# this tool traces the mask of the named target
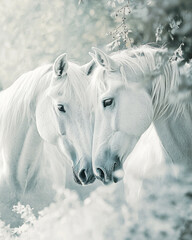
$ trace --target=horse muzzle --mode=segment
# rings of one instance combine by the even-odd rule
[[[100,180],[106,185],[110,184],[111,183],[116,183],[121,180],[122,180],[123,176],[123,173],[122,164],[119,157],[116,155],[114,158],[110,159],[110,163],[106,164],[100,164],[96,165],[95,170],[95,174],[96,178]],[[105,162],[104,160],[103,162]]]
[[[82,185],[87,185],[93,183],[95,180],[96,179],[94,174],[93,173],[91,162],[90,164],[84,164],[84,167],[80,162],[73,167],[73,171],[74,181],[79,184]]]

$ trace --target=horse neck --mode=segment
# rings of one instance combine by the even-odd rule
[[[174,90],[178,88],[180,81],[180,76],[178,68],[177,63],[167,64],[162,69],[163,73],[156,82],[154,81],[152,98],[154,109],[154,124],[163,146],[168,155],[172,161],[177,163],[184,162],[188,163],[191,162],[192,154],[192,150],[191,145],[192,139],[191,135],[192,125],[191,104],[184,103],[175,101],[174,103],[170,103],[170,95]],[[160,77],[163,76],[163,78]]]
[[[28,187],[32,187],[34,178],[35,176],[36,178],[41,165],[40,158],[41,160],[43,142],[37,131],[36,127],[35,122],[28,123],[27,119],[22,121],[21,126],[18,127],[17,132],[13,133],[11,138],[4,146],[2,150],[3,155],[4,175],[8,184],[18,191],[20,190],[23,191],[27,190]]]
[[[33,212],[36,214],[46,206],[50,204],[54,197],[55,192],[52,188],[51,181],[50,177],[50,181],[46,175],[46,177],[42,176],[41,172],[44,165],[44,157],[43,142],[38,133],[35,124],[31,123],[28,127],[26,123],[26,129],[20,132],[20,134],[16,136],[12,136],[17,140],[14,145],[10,145],[10,147],[4,156],[4,174],[0,176],[1,179],[0,184],[0,206],[1,216],[3,220],[7,223],[11,224],[12,218],[14,224],[18,222],[20,218],[16,216],[16,214],[11,212],[12,207],[20,202],[25,205],[28,204],[33,208]]]
[[[191,107],[186,107],[184,111],[180,114],[178,115],[166,113],[160,118],[154,121],[154,124],[159,137],[165,150],[173,163],[178,163],[187,164],[187,166],[192,166],[191,160],[192,158],[192,147],[191,149],[192,137],[191,133],[192,131],[192,112]]]

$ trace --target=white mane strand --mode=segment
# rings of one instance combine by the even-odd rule
[[[22,150],[18,148],[18,142],[24,141],[21,139],[25,139],[28,128],[35,115],[34,114],[35,109],[36,101],[40,93],[44,91],[50,83],[51,65],[40,67],[30,72],[23,74],[19,79],[15,81],[13,85],[0,93],[0,147],[1,145],[0,159],[1,171],[6,171],[7,178],[9,176],[16,185],[24,173],[19,169],[20,165],[17,166],[17,161],[9,163],[7,154],[11,148],[13,153],[17,152]],[[34,177],[40,164],[34,161],[32,162],[33,166],[30,169],[27,174],[28,174],[25,185],[27,189],[28,182],[35,178]],[[12,156],[15,160],[19,157],[16,155]],[[20,136],[22,132],[25,132],[25,135]],[[17,176],[18,172],[21,175]]]
[[[120,60],[118,61],[122,63],[125,73],[133,73],[135,77],[136,81],[142,84],[152,84],[152,93],[151,91],[154,114],[154,120],[161,117],[169,111],[169,115],[174,114],[179,114],[183,112],[184,105],[180,103],[172,104],[169,100],[170,95],[180,83],[180,77],[178,67],[176,62],[169,62],[168,57],[167,50],[162,48],[154,48],[147,46],[142,46],[142,47],[130,50],[126,50],[114,55],[114,59]],[[126,77],[126,81],[130,81],[130,77]]]
[[[22,75],[19,79],[15,81],[13,85],[7,89],[6,89],[0,93],[0,124],[1,122],[0,129],[1,127],[0,135],[0,139],[1,147],[8,143],[14,132],[17,131],[18,127],[22,124],[23,121],[26,116],[29,122],[33,116],[33,107],[36,103],[37,98],[39,93],[43,91],[47,87],[50,82],[50,77],[46,76],[44,79],[44,77],[51,69],[51,65],[40,67],[32,71],[28,72]]]

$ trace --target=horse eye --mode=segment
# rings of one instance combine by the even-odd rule
[[[104,108],[108,106],[112,105],[113,102],[113,98],[108,98],[110,99],[105,99],[103,102],[103,106]]]
[[[65,113],[66,111],[63,105],[62,104],[58,104],[57,106],[58,110]]]

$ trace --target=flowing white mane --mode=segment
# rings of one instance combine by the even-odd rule
[[[176,62],[169,62],[166,49],[158,48],[154,48],[146,45],[138,48],[134,48],[114,53],[111,57],[115,60],[120,64],[121,79],[125,82],[125,87],[129,81],[133,81],[139,83],[139,88],[143,85],[152,84],[152,99],[154,110],[154,119],[158,118],[164,115],[165,112],[170,111],[170,114],[175,113],[176,115],[182,112],[184,108],[184,104],[178,103],[173,105],[169,102],[169,98],[170,94],[179,84],[180,79],[179,72]],[[96,72],[97,77],[93,79],[92,84],[92,88],[94,88],[95,95],[94,102],[98,98],[98,94],[106,90],[105,85],[105,75],[106,70],[99,66]],[[134,78],[130,80],[130,75],[134,76]]]
[[[34,106],[39,93],[47,88],[49,83],[49,79],[47,73],[50,72],[51,66],[49,65],[47,66],[40,67],[32,71],[28,72],[22,75],[19,79],[15,81],[13,85],[7,89],[6,89],[0,93],[0,118],[1,126],[0,137],[1,147],[5,145],[9,140],[14,132],[17,131],[19,125],[22,124],[23,120],[27,118],[29,122],[34,112]],[[47,76],[44,78],[45,74]]]

